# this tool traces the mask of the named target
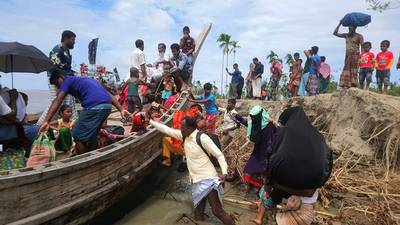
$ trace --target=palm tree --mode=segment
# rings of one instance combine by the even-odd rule
[[[293,57],[289,52],[285,57],[286,62],[285,60],[285,62],[289,67],[293,65],[294,61]]]
[[[225,53],[227,56],[227,63],[226,67],[228,67],[228,56],[230,49],[231,43],[230,38],[231,40],[231,36],[227,34],[223,33],[222,32],[217,40],[217,41],[219,44],[219,46],[222,50],[222,65],[221,82],[221,93],[223,93],[223,84],[224,64],[224,59]]]
[[[270,64],[271,63],[276,59],[279,59],[279,57],[274,51],[270,51],[270,53],[271,54],[267,55],[267,60],[268,58]]]
[[[231,41],[231,45],[232,49],[231,47],[230,53],[234,52],[233,53],[234,58],[233,56],[233,62],[236,63],[236,59],[235,55],[236,53],[236,49],[241,48],[241,46],[240,46],[238,41]]]

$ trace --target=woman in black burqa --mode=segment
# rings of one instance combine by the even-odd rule
[[[313,204],[318,199],[318,188],[322,187],[329,178],[332,170],[333,159],[331,150],[327,145],[324,138],[317,129],[313,127],[304,111],[301,107],[294,107],[286,109],[280,116],[279,121],[281,127],[277,133],[272,149],[273,152],[267,164],[265,187],[260,192],[261,203],[259,214],[253,222],[257,224],[261,221],[262,215],[266,209],[270,208],[274,205],[281,204],[283,199],[287,199],[297,204],[288,204],[284,205],[282,210],[277,214],[277,221],[288,221],[294,216],[302,218],[304,223],[293,223],[296,224],[310,224],[314,216]]]

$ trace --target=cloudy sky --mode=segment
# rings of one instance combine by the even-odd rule
[[[216,42],[220,32],[231,34],[233,40],[239,41],[241,48],[237,51],[236,60],[243,73],[247,74],[250,61],[255,55],[266,65],[266,56],[271,49],[282,57],[288,53],[300,52],[314,45],[320,46],[320,55],[325,55],[332,67],[337,81],[343,63],[345,44],[343,39],[335,38],[332,33],[339,20],[348,12],[366,12],[372,15],[373,22],[367,27],[358,29],[365,39],[373,43],[373,52],[378,52],[380,40],[387,39],[392,41],[391,48],[397,59],[400,49],[400,25],[397,21],[400,16],[400,9],[389,10],[382,13],[370,11],[364,0],[287,0],[283,1],[261,0],[248,1],[240,0],[208,1],[198,0],[167,0],[163,1],[143,0],[1,0],[0,4],[0,41],[18,41],[22,43],[35,45],[46,54],[59,42],[61,33],[64,29],[70,29],[77,34],[76,44],[73,52],[73,66],[78,68],[81,62],[87,62],[87,45],[92,38],[100,37],[97,62],[111,69],[116,66],[123,76],[128,72],[130,56],[136,39],[143,39],[145,43],[145,52],[148,63],[155,60],[157,52],[157,43],[164,42],[169,45],[180,40],[182,26],[190,25],[194,38],[207,22],[213,22],[213,27],[204,45],[196,64],[194,75],[196,80],[220,82],[221,72],[221,52]],[[22,89],[47,89],[46,75],[29,75],[15,74],[15,87]],[[10,76],[1,74],[0,82],[4,85],[11,86]],[[392,81],[399,81],[400,74],[392,68]],[[230,63],[234,60],[231,56]]]

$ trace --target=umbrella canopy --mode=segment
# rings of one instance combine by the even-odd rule
[[[50,60],[45,54],[35,47],[30,45],[24,45],[20,43],[16,42],[0,42],[0,71],[6,73],[21,72],[34,73],[38,73],[52,69],[54,66]],[[14,87],[13,74],[12,75],[12,88]]]
[[[45,54],[35,47],[30,45],[24,45],[20,43],[16,42],[0,42],[0,71],[7,73],[12,72],[19,72],[38,73],[52,69],[54,66],[50,60]]]

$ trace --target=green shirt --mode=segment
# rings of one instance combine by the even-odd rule
[[[128,96],[139,96],[138,90],[139,84],[139,82],[132,82],[128,81]]]

